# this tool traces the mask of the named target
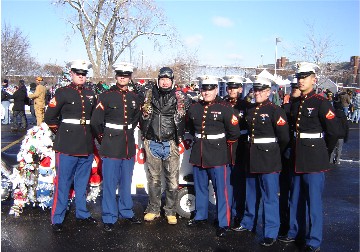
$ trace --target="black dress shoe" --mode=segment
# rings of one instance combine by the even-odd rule
[[[61,232],[63,229],[63,227],[61,223],[57,223],[59,224],[52,224],[52,228],[54,232]]]
[[[296,241],[295,238],[289,237],[287,235],[285,236],[278,236],[278,239],[280,242],[287,243],[295,242]]]
[[[318,247],[316,248],[309,245],[306,245],[304,251],[307,252],[320,252],[320,247]]]
[[[216,231],[216,235],[219,237],[224,237],[226,236],[226,232],[230,230],[229,229],[228,227],[218,227]]]
[[[233,227],[232,230],[238,232],[249,231],[251,231],[247,229],[240,225],[241,226],[235,227]]]
[[[260,243],[260,245],[268,247],[273,245],[275,243],[276,239],[272,238],[264,238]]]
[[[104,223],[104,231],[109,232],[113,231],[114,225],[115,224],[109,223]]]
[[[97,224],[98,222],[96,219],[90,216],[90,217],[83,219],[81,219],[77,218],[76,220],[81,223],[92,224]]]
[[[187,226],[191,227],[207,223],[207,219],[203,220],[198,220],[192,219],[188,221]]]
[[[233,225],[234,227],[235,228],[240,226],[241,219],[237,217],[234,217]]]
[[[134,224],[141,224],[142,222],[140,219],[134,216],[130,218],[126,218],[126,220],[127,220]]]

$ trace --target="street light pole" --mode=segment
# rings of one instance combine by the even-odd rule
[[[276,39],[275,52],[275,61],[274,74],[275,78],[276,77],[276,73],[277,63],[277,43],[280,42],[281,42],[281,38],[277,37]]]

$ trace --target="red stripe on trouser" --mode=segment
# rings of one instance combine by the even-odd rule
[[[225,179],[224,186],[225,184],[224,188],[225,192],[224,191],[226,203],[226,214],[228,226],[230,226],[231,216],[229,202],[228,197],[228,193],[227,176],[227,167],[225,164],[224,169],[224,181]]]
[[[53,204],[51,214],[51,219],[53,224],[56,224],[54,223],[53,222],[53,218],[55,211],[57,203],[58,194],[58,190],[59,182],[58,180],[60,171],[59,166],[60,168],[59,161],[60,153],[56,153],[56,157],[55,164],[57,168],[56,171],[56,177],[54,183],[55,183],[55,187],[53,199]]]

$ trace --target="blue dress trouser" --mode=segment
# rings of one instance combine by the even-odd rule
[[[102,219],[104,223],[109,223],[113,224],[117,221],[118,217],[123,218],[131,218],[134,216],[133,207],[133,203],[131,195],[131,186],[134,167],[135,161],[134,157],[130,159],[121,159],[103,158],[103,166],[102,170],[103,178],[103,188],[102,211]],[[116,196],[116,191],[118,185],[118,193],[119,197],[117,203]]]
[[[288,233],[288,237],[301,239],[306,238],[306,244],[315,248],[320,247],[322,239],[323,218],[322,207],[322,194],[325,182],[325,176],[323,172],[318,173],[292,174],[292,179],[290,201],[290,228]],[[306,235],[306,205],[308,207],[309,231]]]
[[[230,194],[233,196],[231,204],[231,212],[232,218],[237,218],[241,220],[243,216],[245,207],[245,203],[246,181],[246,176],[244,171],[241,171],[239,165],[230,165],[231,172],[230,179],[230,187],[229,185]]]
[[[194,185],[196,197],[195,202],[196,213],[194,219],[197,220],[204,220],[208,218],[208,214],[209,192],[208,188],[209,184],[209,176],[216,192],[216,199],[217,215],[219,223],[219,227],[229,227],[231,219],[231,211],[230,207],[232,196],[229,191],[230,179],[230,167],[226,165],[223,166],[218,166],[210,168],[202,168],[198,166],[193,166],[194,176]]]
[[[263,231],[264,237],[273,239],[277,238],[280,225],[279,208],[279,200],[278,196],[279,184],[279,173],[271,173],[269,174],[248,174],[246,180],[246,204],[244,216],[241,222],[241,226],[247,229],[252,231],[256,228],[259,205],[260,199],[263,209],[262,215],[263,227]]]
[[[74,182],[76,212],[76,218],[83,219],[90,217],[90,213],[86,206],[86,192],[92,167],[92,163],[94,158],[93,154],[86,156],[72,156],[60,153],[57,152],[55,161],[56,167],[56,179],[54,193],[53,204],[51,214],[51,220],[52,224],[59,224],[63,222],[68,204],[69,197],[69,193],[73,180]]]

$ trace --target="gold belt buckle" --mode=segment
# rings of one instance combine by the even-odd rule
[[[86,119],[85,118],[81,118],[80,121],[81,126],[82,125],[86,125]]]

